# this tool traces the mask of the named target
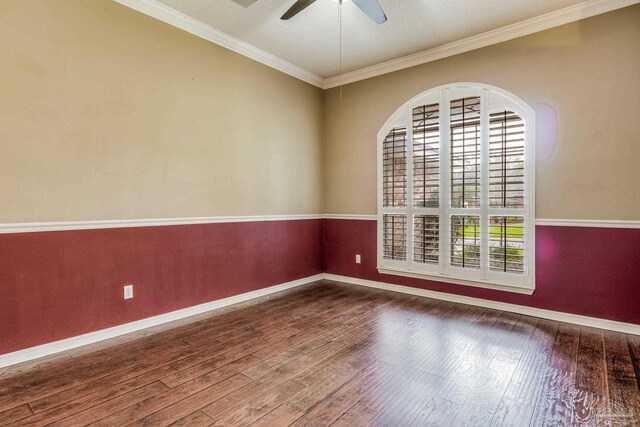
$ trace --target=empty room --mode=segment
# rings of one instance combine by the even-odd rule
[[[640,0],[0,0],[0,426],[640,426]]]

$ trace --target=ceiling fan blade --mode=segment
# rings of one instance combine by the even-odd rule
[[[383,10],[379,4],[377,0],[353,0],[353,4],[354,3],[367,15],[378,24],[381,24],[387,21],[387,18]]]
[[[250,6],[258,0],[231,0],[234,2],[245,8],[249,7]]]
[[[290,9],[289,8],[281,18],[283,20],[287,20],[291,18],[315,2],[317,0],[297,0]]]

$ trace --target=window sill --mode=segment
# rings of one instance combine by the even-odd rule
[[[481,288],[528,295],[532,295],[535,289],[534,287],[527,287],[484,281],[478,281],[454,278],[452,277],[438,274],[404,270],[386,267],[378,267],[377,269],[379,273],[420,279],[429,280],[447,283]]]

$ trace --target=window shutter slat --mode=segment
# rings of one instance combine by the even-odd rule
[[[452,266],[464,268],[480,269],[480,216],[464,215],[453,215],[451,218],[451,249],[450,262]]]
[[[407,200],[407,160],[406,156],[407,142],[407,136],[406,127],[396,127],[390,131],[383,143],[383,207],[401,207],[406,206]]]
[[[415,207],[439,207],[440,167],[440,152],[439,103],[420,106],[413,109],[413,202]]]
[[[491,271],[499,271],[511,273],[522,273],[524,269],[524,217],[512,216],[490,216],[490,253],[489,257],[490,267]]]
[[[426,264],[439,264],[439,215],[416,215],[414,218],[414,230],[413,239],[414,249],[413,258],[414,262]]]
[[[489,175],[489,207],[494,208],[524,208],[524,155],[525,151],[524,140],[524,121],[512,111],[505,111],[490,114]]]
[[[404,261],[406,260],[407,233],[407,216],[402,214],[387,214],[383,216],[383,247],[384,258],[391,260]]]
[[[481,191],[480,187],[481,171],[480,159],[481,153],[481,130],[480,126],[481,118],[480,97],[469,97],[452,100],[450,105],[450,205],[454,208],[480,208]]]

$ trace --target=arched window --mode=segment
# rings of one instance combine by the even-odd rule
[[[459,83],[436,88],[419,95],[398,109],[382,128],[378,136],[378,268],[380,272],[527,293],[534,289],[534,111],[519,98],[495,87],[471,83]]]

